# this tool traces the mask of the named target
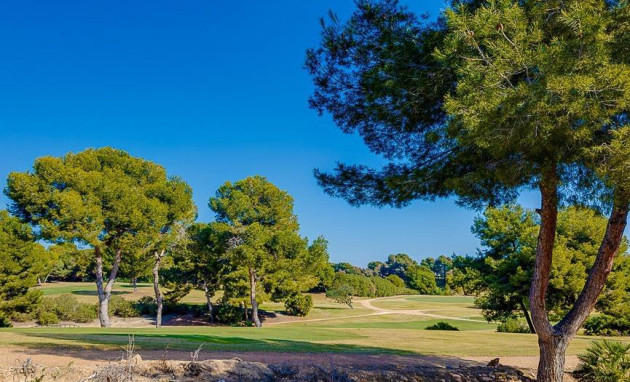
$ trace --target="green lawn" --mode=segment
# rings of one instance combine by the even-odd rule
[[[473,299],[469,297],[427,296],[399,296],[371,301],[372,305],[382,309],[411,311],[415,310],[451,317],[455,319],[438,319],[418,314],[389,313],[385,314],[363,307],[359,302],[355,302],[355,309],[328,301],[322,294],[314,294],[315,306],[309,316],[289,323],[265,323],[263,328],[217,327],[204,326],[200,327],[181,326],[158,329],[112,328],[18,328],[0,329],[0,346],[16,346],[30,348],[69,348],[110,347],[115,350],[128,341],[128,334],[134,334],[138,348],[158,350],[168,348],[187,350],[196,349],[201,343],[207,350],[245,351],[389,353],[465,356],[505,356],[538,355],[536,335],[497,333],[495,324],[460,320],[464,318],[481,319],[481,311],[472,305]],[[41,288],[48,297],[68,293],[75,295],[84,301],[96,302],[94,283],[52,283]],[[153,293],[150,284],[140,284],[137,293],[128,284],[117,284],[114,291],[125,298],[134,299]],[[569,349],[569,354],[581,353],[595,337],[577,336]],[[426,327],[439,321],[445,321],[457,327],[461,331],[427,331]],[[261,307],[268,311],[283,311],[283,305],[279,303],[265,303]],[[185,300],[201,304],[204,300],[201,291],[197,291]],[[619,339],[630,342],[630,338]]]

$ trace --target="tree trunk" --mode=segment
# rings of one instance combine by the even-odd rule
[[[261,323],[258,314],[258,305],[256,299],[256,277],[255,270],[249,267],[250,290],[250,295],[252,310],[251,316],[254,323],[256,327],[261,327]]]
[[[156,322],[156,328],[161,328],[162,323],[163,301],[163,296],[160,289],[159,284],[159,271],[162,259],[164,255],[165,251],[163,250],[160,252],[155,251],[155,261],[153,269],[153,280],[155,296],[157,305]]]
[[[206,299],[210,322],[214,322],[213,313],[213,307],[211,299],[213,297],[213,293],[211,293],[210,289],[206,281],[205,280],[203,284],[204,286],[204,292]]]
[[[136,293],[137,293],[137,277],[133,276],[135,277],[132,277],[131,282],[132,280],[133,292]]]
[[[520,301],[520,306],[524,316],[526,320],[531,333],[536,333],[531,317],[527,308],[524,301]]]
[[[107,283],[104,286],[103,271],[103,262],[100,247],[96,246],[94,249],[96,263],[95,274],[97,290],[99,302],[99,309],[98,314],[101,327],[110,327],[108,308],[112,290],[118,270],[121,260],[122,253],[120,249],[116,251],[115,259],[111,269]]]
[[[548,341],[544,341],[539,339],[540,357],[537,376],[537,381],[542,382],[562,382],[564,373],[565,355],[570,339],[563,335],[558,335],[553,337]]]
[[[540,357],[537,376],[539,382],[562,382],[562,368],[564,364],[564,350],[557,346],[559,342],[554,329],[548,319],[546,308],[546,293],[549,282],[556,231],[558,208],[558,179],[555,165],[548,168],[543,172],[539,186],[541,194],[541,207],[539,211],[541,220],[537,243],[535,264],[530,291],[530,306],[532,323],[539,340]]]
[[[545,170],[539,184],[542,200],[540,212],[541,222],[537,245],[535,266],[530,291],[530,304],[532,323],[538,336],[540,353],[537,377],[537,382],[562,382],[566,348],[592,310],[612,268],[614,259],[618,251],[627,222],[629,202],[625,192],[620,189],[615,192],[613,209],[609,218],[605,235],[599,248],[598,253],[587,280],[575,304],[566,316],[555,327],[549,322],[545,304],[546,293],[549,283],[556,229],[558,198],[557,192],[558,180],[555,166]]]

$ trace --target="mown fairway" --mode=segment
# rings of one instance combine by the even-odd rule
[[[44,348],[48,350],[97,347],[115,349],[128,342],[128,334],[134,334],[138,348],[156,350],[167,349],[193,350],[204,343],[204,349],[211,351],[252,351],[350,353],[375,353],[468,356],[505,356],[536,355],[538,350],[536,336],[527,334],[513,334],[497,333],[495,325],[484,322],[478,309],[473,306],[473,298],[457,296],[399,296],[376,299],[357,299],[354,309],[330,302],[320,295],[314,295],[315,306],[308,318],[283,317],[268,320],[261,329],[218,326],[169,326],[161,329],[143,328],[13,328],[0,330],[0,346],[23,347],[31,349]],[[87,301],[97,301],[90,293],[93,287],[91,283],[49,284],[43,288],[48,297],[64,293],[72,293]],[[119,284],[116,289],[126,298],[134,299],[149,294],[149,285],[141,285],[136,293],[124,284]],[[579,336],[573,342],[568,354],[577,354],[585,349],[594,337]],[[439,321],[447,321],[461,331],[429,331],[424,328]],[[282,304],[264,304],[263,309],[282,312]],[[190,302],[204,302],[195,294],[186,298]]]

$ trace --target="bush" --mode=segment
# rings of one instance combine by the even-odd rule
[[[237,324],[243,321],[243,312],[241,308],[237,306],[226,304],[222,304],[217,307],[216,312],[216,317],[219,322],[227,324]]]
[[[311,295],[295,294],[289,297],[288,297],[284,304],[287,314],[293,316],[307,316],[311,309],[313,305],[313,300]]]
[[[452,331],[459,331],[459,329],[446,322],[442,321],[439,322],[433,325],[426,327],[425,330],[433,330]]]
[[[111,296],[109,303],[109,308],[108,310],[110,315],[114,315],[120,317],[137,317],[139,314],[135,308],[133,303],[119,296]]]
[[[157,311],[157,303],[155,298],[151,296],[143,296],[137,301],[135,305],[137,312],[141,315],[152,315],[150,316],[156,315]]]
[[[630,335],[630,317],[615,317],[607,315],[591,316],[584,324],[585,331],[587,335],[616,336],[625,336]]]
[[[587,349],[586,353],[578,356],[581,362],[580,367],[576,373],[585,381],[602,382],[625,382],[630,381],[630,344],[626,344],[619,342],[606,340],[598,341],[592,343],[591,347]]]
[[[18,322],[27,322],[32,320],[33,318],[33,314],[20,312],[13,312],[10,317],[11,321]],[[2,327],[1,325],[0,323],[0,327]]]
[[[55,313],[51,312],[44,311],[40,311],[38,314],[37,321],[38,324],[44,326],[55,324],[59,323],[59,318]]]
[[[528,325],[524,322],[520,321],[516,319],[511,318],[499,324],[497,328],[497,332],[510,333],[531,333]]]
[[[8,317],[6,317],[1,311],[0,314],[0,328],[7,327],[11,327],[12,325],[12,324]]]
[[[77,308],[71,320],[78,323],[88,323],[94,321],[98,316],[98,306],[90,304],[85,304],[81,303]]]
[[[65,321],[70,321],[74,320],[77,311],[79,307],[79,303],[78,299],[74,296],[69,294],[63,294],[55,298],[54,298],[52,302],[54,306],[54,312],[60,320]]]

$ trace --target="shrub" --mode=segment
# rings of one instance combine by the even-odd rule
[[[20,312],[13,312],[10,317],[11,321],[18,322],[27,322],[32,320],[33,318],[33,314]],[[1,324],[0,327],[2,327]]]
[[[81,303],[77,308],[72,319],[72,321],[79,323],[88,323],[94,321],[98,316],[98,306],[90,304],[85,304]]]
[[[503,322],[498,325],[497,330],[498,332],[509,333],[531,333],[529,327],[526,323],[516,319],[510,318]]]
[[[243,312],[241,308],[237,306],[226,304],[222,304],[217,307],[216,312],[216,319],[222,323],[229,324],[235,324],[240,323],[243,319]]]
[[[44,311],[40,311],[38,314],[37,321],[38,324],[44,326],[55,324],[59,323],[59,318],[55,313],[51,312]]]
[[[287,314],[293,316],[307,316],[311,309],[313,305],[313,300],[311,295],[295,294],[289,297],[288,297],[284,304]]]
[[[109,303],[109,314],[114,315],[120,317],[136,317],[139,315],[132,302],[125,299],[119,296],[111,296]]]
[[[74,296],[69,294],[63,294],[53,299],[52,303],[54,304],[54,312],[60,320],[65,321],[71,321],[75,319],[77,309],[79,308],[79,303],[78,299]]]
[[[425,330],[434,330],[453,331],[459,331],[459,329],[446,322],[442,321],[439,322],[433,325],[426,327]]]
[[[587,335],[617,336],[623,336],[630,335],[630,317],[618,316],[620,317],[615,317],[606,315],[591,316],[584,324],[585,331]]]
[[[592,343],[591,347],[587,349],[586,353],[578,356],[581,362],[580,367],[576,373],[585,381],[602,382],[626,382],[630,381],[630,345],[615,341],[603,340]]]
[[[12,324],[8,317],[6,317],[1,311],[0,314],[0,328],[5,327],[11,327],[12,325]]]
[[[136,302],[135,306],[138,314],[143,315],[149,315],[154,316],[157,312],[157,303],[155,298],[151,296],[143,296]]]

